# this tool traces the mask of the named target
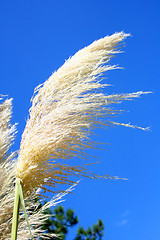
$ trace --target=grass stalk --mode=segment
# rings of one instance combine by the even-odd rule
[[[20,182],[18,182],[20,180],[16,179],[15,192],[14,208],[13,213],[12,231],[11,236],[11,240],[16,240],[17,238],[18,222],[19,217],[20,201],[20,197],[19,190],[17,182],[19,183],[20,185]]]
[[[17,238],[18,223],[19,215],[20,204],[21,204],[24,214],[27,225],[29,230],[31,240],[32,238],[33,240],[33,237],[31,231],[30,224],[29,226],[28,216],[26,212],[25,204],[23,196],[22,186],[19,179],[18,178],[16,179],[15,194],[14,207],[13,214],[12,231],[11,236],[11,240],[16,240]]]

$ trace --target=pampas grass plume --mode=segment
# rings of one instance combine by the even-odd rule
[[[0,239],[10,239],[12,220],[12,214],[14,202],[14,189],[15,179],[19,182],[22,187],[25,200],[26,200],[26,208],[29,214],[28,218],[32,229],[32,234],[35,239],[41,237],[48,240],[49,236],[45,231],[41,229],[42,222],[49,216],[43,214],[43,211],[49,207],[57,204],[66,193],[71,191],[73,187],[57,195],[37,212],[30,212],[30,209],[36,207],[34,200],[39,194],[37,190],[52,191],[50,187],[54,190],[58,184],[69,184],[73,186],[74,182],[71,177],[74,176],[84,176],[94,178],[100,177],[88,172],[83,166],[67,165],[67,159],[78,158],[86,158],[85,149],[94,147],[94,144],[89,137],[95,127],[118,125],[146,130],[148,129],[129,124],[111,121],[111,117],[120,112],[109,107],[112,105],[119,103],[124,100],[131,100],[149,92],[142,92],[115,94],[107,94],[103,91],[109,84],[102,83],[102,76],[105,71],[121,68],[117,65],[110,65],[109,62],[114,55],[121,52],[120,49],[124,40],[130,35],[120,32],[103,38],[96,41],[79,51],[72,57],[67,60],[60,68],[51,75],[49,79],[35,89],[29,114],[25,129],[22,136],[17,164],[14,159],[16,153],[9,153],[9,149],[13,143],[14,137],[16,130],[16,125],[11,125],[10,121],[12,112],[12,99],[7,99],[0,104],[0,136],[1,134],[0,143]],[[30,238],[30,233],[25,221],[23,213],[19,215],[19,225],[18,231],[12,227],[12,239],[26,239]],[[0,95],[0,102],[4,97]],[[103,176],[106,178],[113,178],[109,176]],[[14,211],[16,217],[19,214]],[[13,222],[15,218],[13,215]],[[18,226],[17,220],[16,226]]]
[[[49,79],[43,84],[36,88],[32,100],[32,104],[24,132],[22,136],[16,172],[16,176],[20,179],[23,189],[24,195],[30,195],[35,193],[39,187],[48,190],[48,186],[56,187],[57,183],[63,184],[68,183],[72,183],[70,180],[70,175],[84,175],[89,176],[83,167],[68,166],[67,164],[61,164],[60,160],[66,160],[75,157],[81,157],[85,154],[84,150],[92,146],[89,136],[93,127],[106,124],[111,125],[115,124],[126,125],[123,123],[115,123],[106,117],[118,113],[109,107],[110,104],[116,104],[123,100],[128,100],[140,96],[143,92],[124,94],[118,94],[108,95],[102,92],[107,85],[100,81],[103,73],[109,70],[120,68],[116,65],[109,65],[110,59],[116,54],[120,52],[119,48],[124,39],[130,35],[120,32],[103,38],[96,41],[79,51],[72,57],[67,60],[64,65],[51,75]],[[127,126],[134,127],[128,124]]]

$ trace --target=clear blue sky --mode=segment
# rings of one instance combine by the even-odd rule
[[[143,90],[150,90],[154,92],[135,101],[122,104],[121,108],[127,111],[119,119],[125,122],[130,122],[144,127],[151,126],[150,132],[120,127],[97,131],[94,139],[111,144],[103,146],[107,151],[95,150],[90,154],[99,157],[100,163],[92,167],[92,171],[99,174],[110,174],[128,178],[128,181],[95,180],[83,179],[72,194],[67,196],[64,204],[66,208],[72,207],[78,216],[81,225],[85,227],[90,226],[101,218],[105,225],[105,233],[104,240],[156,240],[160,239],[160,180],[159,125],[160,113],[159,109],[160,91],[159,57],[160,53],[160,21],[159,17],[160,7],[160,2],[154,0],[150,1],[134,0],[136,1],[118,0],[109,1],[105,0],[58,0],[27,0],[0,0],[0,93],[13,98],[13,122],[18,122],[18,133],[15,142],[14,149],[19,149],[20,138],[24,128],[30,105],[30,99],[36,86],[45,81],[53,71],[59,68],[69,56],[73,55],[76,51],[100,38],[122,30],[133,35],[126,40],[125,52],[114,58],[113,63],[121,66],[126,69],[108,72],[106,82],[114,85],[108,89],[109,93],[114,92],[129,92]],[[72,240],[72,233],[67,239]]]

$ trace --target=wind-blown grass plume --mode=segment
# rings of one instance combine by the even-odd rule
[[[7,192],[3,190],[10,184],[10,180],[12,179],[11,174],[12,176],[11,172],[15,164],[14,163],[12,160],[16,153],[14,152],[12,153],[11,151],[9,154],[9,149],[13,143],[14,137],[16,132],[16,128],[15,125],[11,125],[10,120],[11,120],[12,110],[12,99],[7,99],[4,101],[3,99],[5,98],[1,97],[0,100],[3,101],[0,105],[0,190],[1,188],[0,195],[0,199],[2,198],[1,195],[2,196]]]
[[[15,175],[16,160],[14,158],[17,154],[14,152],[10,152],[10,147],[13,143],[16,131],[16,127],[10,123],[12,114],[12,99],[6,99],[4,102],[4,96],[0,99],[2,102],[0,105],[0,135],[1,133],[0,146],[0,240],[10,240],[11,238],[12,217],[13,213],[15,181],[16,176]],[[63,192],[54,196],[52,199],[40,208],[38,208],[39,201],[37,203],[32,199],[26,199],[26,208],[29,215],[29,222],[31,226],[33,235],[35,239],[39,239],[41,236],[44,239],[49,239],[53,234],[47,234],[41,227],[42,223],[50,216],[48,215],[44,215],[43,212],[46,209],[57,204],[62,201],[67,192],[71,192],[75,186],[73,186],[64,193]],[[25,240],[30,238],[29,231],[23,214],[21,212],[19,219],[19,224],[17,240]],[[33,196],[36,198],[36,195]]]
[[[41,186],[45,191],[48,186],[56,186],[56,184],[72,183],[70,179],[70,175],[81,175],[89,176],[88,172],[82,167],[68,166],[66,161],[65,164],[60,163],[60,159],[65,160],[75,157],[81,157],[85,155],[85,149],[93,147],[93,143],[90,141],[89,136],[93,128],[102,125],[112,125],[116,123],[109,121],[109,117],[118,112],[109,108],[109,105],[118,103],[123,100],[128,100],[140,96],[143,92],[124,94],[107,95],[102,91],[108,84],[104,84],[100,81],[103,73],[106,71],[119,68],[117,65],[109,65],[109,60],[116,54],[120,52],[119,48],[124,39],[130,35],[120,32],[103,38],[96,41],[87,47],[79,51],[72,57],[67,60],[62,67],[52,74],[50,78],[43,84],[36,88],[32,100],[32,104],[30,112],[22,138],[20,148],[17,167],[17,178],[21,179],[24,195],[28,195],[33,194]],[[124,125],[119,123],[115,124]]]
[[[13,162],[7,161],[3,163],[0,163],[0,239],[2,240],[6,240],[6,236],[11,234],[12,218],[13,213],[14,197],[14,185],[15,175],[11,173],[13,173],[13,168],[15,167],[15,163]]]
[[[15,169],[15,161],[12,159],[15,157],[15,153],[9,152],[9,149],[13,142],[16,129],[15,125],[11,125],[10,120],[11,120],[12,110],[12,99],[6,99],[4,102],[4,98],[3,95],[0,99],[2,101],[3,101],[0,105],[0,239],[6,239],[6,235],[11,232],[11,222],[13,209],[14,199],[14,191]]]

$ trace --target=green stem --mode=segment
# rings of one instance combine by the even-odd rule
[[[21,186],[20,181],[17,181],[17,186],[20,198],[21,205],[23,210],[26,222],[30,233],[30,238],[33,239],[34,239],[32,235],[30,225],[28,220],[28,216],[26,212],[25,204],[23,196],[22,184]]]
[[[12,227],[11,240],[16,240],[17,238],[18,222],[19,215],[20,201],[20,196],[17,182],[19,181],[16,178],[15,193],[14,207],[13,214],[13,218]]]

